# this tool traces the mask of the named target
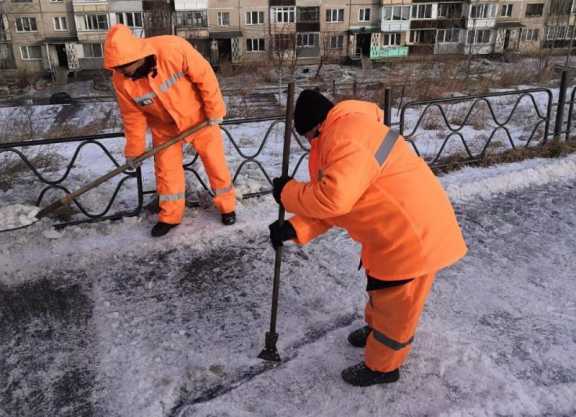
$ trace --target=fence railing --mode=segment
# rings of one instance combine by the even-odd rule
[[[552,90],[544,88],[495,93],[481,96],[469,96],[408,102],[399,107],[397,123],[393,121],[392,94],[390,88],[384,91],[382,105],[385,111],[385,123],[397,126],[400,132],[412,145],[415,151],[433,166],[440,166],[446,157],[459,153],[464,156],[463,161],[477,161],[491,152],[545,144],[550,136],[558,137],[560,131],[568,139],[572,128],[573,112],[576,101],[576,88],[572,89],[568,102],[561,99],[554,105]],[[271,193],[272,178],[280,173],[284,120],[280,116],[226,120],[222,125],[227,157],[235,185],[244,199]],[[41,184],[35,202],[38,206],[45,203],[48,191],[56,190],[61,193],[69,193],[66,182],[78,174],[76,164],[87,145],[94,145],[115,168],[120,165],[107,146],[124,136],[121,132],[108,134],[0,144],[0,159],[9,153],[12,157],[20,160],[24,167],[21,172],[33,173],[34,181]],[[73,222],[95,221],[139,214],[143,208],[145,196],[156,192],[146,185],[152,183],[141,168],[127,173],[113,186],[101,191],[100,198],[103,208],[95,210],[85,207],[80,200],[74,202],[80,219]],[[22,149],[52,145],[69,145],[76,144],[65,166],[58,169],[58,178],[52,179],[41,173],[33,160],[25,155]],[[308,175],[302,167],[308,153],[308,144],[292,131],[293,136],[290,166],[292,176],[304,178]],[[186,153],[184,168],[198,184],[197,190],[212,194],[197,153]],[[123,206],[114,205],[122,188],[131,189],[130,205],[122,199]],[[557,110],[569,106],[567,119],[564,131],[563,113]],[[562,88],[568,89],[566,82]],[[0,176],[4,167],[0,166]]]
[[[101,156],[115,168],[121,165],[106,146],[107,141],[118,139],[119,134],[105,134],[100,135],[67,138],[26,141],[0,144],[0,161],[2,165],[0,173],[4,170],[17,171],[9,173],[4,171],[3,175],[17,175],[24,177],[31,174],[35,184],[41,184],[36,193],[27,192],[28,197],[35,193],[34,204],[40,206],[44,203],[49,203],[54,201],[45,201],[49,198],[55,199],[56,194],[70,194],[72,190],[65,183],[71,182],[76,173],[75,167],[79,159],[88,146],[93,146],[101,155],[95,155],[93,151],[89,154],[94,158]],[[93,204],[102,208],[98,210],[90,209],[84,204],[82,199],[74,200],[74,205],[84,217],[84,221],[98,221],[138,215],[142,209],[143,203],[142,173],[140,169],[124,172],[110,191],[104,194],[99,192],[97,199],[99,203]],[[50,178],[50,171],[54,168],[49,166],[47,172],[43,172],[42,168],[49,153],[45,150],[50,146],[72,144],[76,146],[65,166],[59,166],[54,178]],[[113,207],[122,188],[132,192],[132,206],[129,208]],[[26,149],[34,148],[37,152],[32,155],[26,155]],[[135,187],[128,187],[128,182],[135,182]]]
[[[470,96],[410,102],[401,107],[399,126],[400,132],[411,144],[418,155],[422,156],[432,165],[437,164],[444,157],[457,152],[462,153],[470,160],[483,159],[491,145],[515,149],[519,146],[530,147],[534,142],[545,143],[549,134],[552,110],[552,93],[549,89],[539,88],[489,94],[481,96]],[[428,132],[428,141],[419,140],[418,132],[435,130],[434,140]],[[413,108],[417,114],[414,123],[410,123],[409,116]],[[449,148],[456,140],[459,149]],[[470,140],[471,135],[475,135],[474,140]]]

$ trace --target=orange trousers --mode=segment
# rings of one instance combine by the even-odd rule
[[[227,213],[235,210],[235,190],[231,181],[231,176],[225,159],[222,135],[219,126],[208,126],[185,140],[192,144],[202,161],[214,195],[213,202],[220,213]],[[159,221],[171,224],[177,224],[181,222],[185,209],[185,175],[183,167],[183,143],[180,142],[157,153],[154,160],[155,166],[156,185],[160,206]],[[175,126],[167,129],[153,129],[153,142],[155,147],[179,134]]]
[[[367,367],[375,371],[388,372],[398,368],[405,362],[410,351],[416,328],[435,277],[435,272],[418,277],[403,285],[369,291],[369,300],[365,310],[365,320],[372,330],[369,335],[365,350],[365,363]]]

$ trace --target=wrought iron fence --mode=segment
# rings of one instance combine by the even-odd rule
[[[532,146],[536,143],[545,143],[549,134],[553,103],[551,90],[543,88],[510,91],[479,96],[471,96],[408,102],[401,108],[399,124],[400,133],[410,142],[416,152],[432,165],[441,165],[443,158],[457,153],[462,154],[470,161],[484,158],[491,147],[499,148],[507,146],[512,149]]]
[[[2,165],[0,171],[5,181],[9,175],[23,177],[30,174],[35,178],[34,183],[41,184],[34,200],[34,204],[39,206],[46,202],[48,194],[68,194],[72,191],[67,187],[67,182],[72,182],[75,175],[75,167],[78,161],[86,147],[92,145],[96,147],[110,164],[115,168],[121,165],[106,146],[107,141],[117,139],[119,134],[103,134],[100,135],[55,139],[24,141],[0,144],[0,161]],[[109,197],[102,202],[102,192],[98,196],[100,210],[92,209],[83,204],[81,199],[74,200],[74,205],[84,217],[84,221],[98,221],[138,215],[142,209],[143,201],[142,175],[141,170],[124,172],[113,188],[104,194]],[[49,147],[64,144],[77,144],[69,159],[64,165],[57,168],[50,165],[43,171],[42,166],[50,152]],[[133,192],[133,203],[130,208],[124,209],[117,207],[113,210],[113,206],[120,192],[124,188]],[[26,155],[26,150],[33,148],[37,151],[35,155]],[[57,171],[54,178],[50,178],[46,171]],[[129,181],[135,181],[135,188],[127,185]],[[63,159],[61,155],[58,159],[58,166]],[[28,189],[27,195],[28,199],[31,194]],[[8,173],[8,169],[14,172]]]
[[[417,153],[422,156],[432,165],[442,165],[444,157],[460,152],[470,161],[484,158],[493,147],[496,153],[503,147],[512,148],[534,146],[545,143],[551,131],[553,103],[551,90],[543,88],[489,94],[484,96],[469,96],[409,102],[400,106],[398,123],[400,132],[412,145]],[[281,151],[283,139],[284,121],[282,117],[263,117],[247,119],[226,120],[222,126],[227,155],[234,183],[243,199],[270,193],[272,178],[280,173]],[[107,146],[110,140],[122,138],[122,132],[65,139],[56,139],[0,144],[0,155],[8,153],[15,155],[43,186],[36,199],[36,204],[42,204],[49,190],[57,189],[64,193],[70,193],[64,182],[75,174],[75,165],[82,151],[89,144],[95,144],[114,166],[120,166]],[[107,219],[139,214],[143,207],[145,195],[155,193],[154,189],[146,186],[150,179],[139,169],[133,172],[127,172],[115,187],[107,190],[108,201],[100,211],[86,209],[79,200],[74,202],[83,218],[76,222]],[[27,147],[38,147],[77,142],[77,146],[56,180],[47,178],[20,149]],[[189,174],[186,180],[197,180],[197,190],[212,194],[198,154],[186,152],[184,168]],[[297,177],[307,177],[302,166],[308,154],[308,144],[291,130],[293,136],[290,175]],[[111,210],[121,188],[128,186],[130,181],[135,181],[133,205],[123,210]],[[385,122],[394,125],[391,92],[386,89],[384,96]],[[576,97],[576,87],[570,97],[566,136],[571,129],[572,113]],[[482,135],[483,140],[478,140],[478,135]]]

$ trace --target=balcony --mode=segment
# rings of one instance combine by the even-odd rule
[[[177,28],[182,29],[206,29],[208,26],[207,10],[198,10],[196,11],[180,11],[176,12],[176,24]]]
[[[466,28],[469,29],[475,29],[492,28],[496,26],[496,19],[494,18],[469,18],[466,23]]]
[[[269,2],[269,6],[294,6],[296,5],[296,1],[294,0],[270,0]]]
[[[383,21],[381,25],[381,31],[384,32],[404,32],[409,30],[410,28],[410,21]]]
[[[427,20],[412,20],[410,24],[410,29],[439,29],[460,28],[464,28],[466,23],[464,18],[457,19]]]
[[[296,24],[296,32],[320,32],[320,7],[297,7]]]

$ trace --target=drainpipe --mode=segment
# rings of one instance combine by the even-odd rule
[[[50,57],[50,50],[48,42],[46,42],[46,50],[48,63],[52,81],[56,81],[55,72],[54,67],[53,69],[52,61]]]

